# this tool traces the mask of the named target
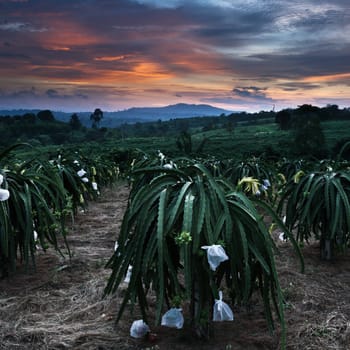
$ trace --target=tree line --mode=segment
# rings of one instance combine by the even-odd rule
[[[350,109],[341,109],[336,105],[328,105],[322,108],[306,104],[294,109],[285,109],[278,112],[272,111],[263,111],[255,113],[249,113],[243,112],[226,115],[184,118],[176,118],[166,121],[158,120],[151,122],[139,123],[125,123],[115,128],[100,127],[100,123],[103,118],[103,111],[97,107],[90,115],[91,127],[87,127],[83,125],[77,113],[72,114],[68,122],[57,121],[50,110],[43,110],[36,113],[26,113],[22,115],[10,116],[0,116],[0,130],[3,136],[0,140],[0,146],[7,146],[16,142],[28,142],[34,145],[69,144],[76,144],[94,141],[112,141],[125,140],[129,138],[146,137],[152,137],[173,138],[175,147],[180,151],[201,149],[206,151],[210,145],[206,132],[212,130],[222,130],[235,137],[235,129],[242,126],[270,124],[275,123],[281,131],[286,133],[286,137],[281,147],[265,145],[265,148],[271,148],[269,153],[279,156],[287,151],[294,156],[307,155],[318,158],[326,157],[330,151],[325,143],[324,132],[322,128],[322,122],[336,120],[350,120]],[[191,135],[203,133],[203,144],[192,145]],[[338,149],[346,141],[350,140],[350,136],[346,139],[339,140]]]
[[[43,110],[36,113],[26,113],[22,115],[8,116],[10,115],[0,116],[0,131],[2,134],[0,141],[0,146],[7,146],[16,142],[27,142],[36,145],[48,145],[55,144],[76,143],[99,140],[104,138],[105,129],[99,129],[99,122],[103,117],[103,113],[100,109],[96,109],[91,115],[92,128],[87,128],[83,126],[77,113],[72,114],[68,123],[56,120],[53,113],[49,110]]]

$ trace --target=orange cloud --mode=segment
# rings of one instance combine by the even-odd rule
[[[154,79],[168,79],[174,77],[174,75],[170,73],[165,71],[160,65],[153,62],[141,62],[135,66],[132,73],[138,77],[142,77]]]
[[[54,46],[46,48],[53,51],[70,51],[71,49],[70,47],[58,46]]]
[[[48,13],[47,12],[39,14],[48,25],[48,30],[38,37],[39,43],[41,43],[43,47],[50,48],[72,48],[75,46],[86,46],[100,43],[102,38],[95,34],[87,28],[76,21],[70,20],[63,14],[57,13]]]
[[[109,56],[95,57],[94,60],[98,61],[102,61],[109,62],[118,61],[126,59],[129,56],[125,55],[120,55],[118,56]]]
[[[341,82],[341,81],[350,79],[350,73],[341,73],[339,74],[325,75],[315,76],[305,77],[303,80],[303,81],[308,82]]]

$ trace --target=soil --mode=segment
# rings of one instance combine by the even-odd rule
[[[213,322],[213,337],[207,341],[197,340],[187,326],[180,330],[158,326],[150,325],[154,339],[137,339],[130,337],[130,327],[133,321],[140,318],[137,311],[133,314],[126,312],[116,326],[115,319],[123,292],[123,288],[114,296],[103,298],[103,291],[110,273],[104,266],[112,254],[127,201],[129,189],[125,184],[120,185],[104,190],[97,201],[89,204],[86,211],[78,213],[69,235],[69,242],[73,255],[71,259],[65,258],[53,251],[37,251],[36,270],[21,267],[14,276],[0,281],[0,349],[160,349],[202,349],[206,350],[233,349],[280,349],[280,333],[278,326],[274,333],[269,332],[263,313],[263,306],[260,298],[254,296],[249,309],[236,306],[232,307],[235,317],[233,322]],[[332,262],[320,261],[318,242],[310,243],[303,248],[306,268],[304,275],[300,271],[300,265],[289,243],[279,240],[279,231],[273,233],[279,251],[276,258],[280,281],[286,299],[287,349],[317,350],[324,349],[350,350],[350,252],[338,254]]]

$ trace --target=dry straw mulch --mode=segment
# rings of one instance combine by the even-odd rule
[[[236,306],[232,308],[236,319],[232,322],[213,324],[213,337],[205,342],[195,339],[187,326],[182,330],[168,329],[150,324],[152,332],[156,334],[155,341],[133,339],[129,335],[131,322],[139,317],[136,309],[134,316],[126,312],[119,324],[115,326],[115,316],[124,290],[112,297],[102,298],[104,288],[110,272],[103,267],[113,252],[114,244],[127,202],[128,188],[122,184],[114,188],[106,189],[97,201],[89,204],[87,211],[78,214],[68,239],[74,255],[71,260],[65,259],[53,252],[38,252],[36,272],[30,270],[27,274],[22,267],[16,275],[8,279],[0,281],[0,349],[147,349],[237,349],[280,349],[278,327],[274,335],[269,333],[267,327],[260,298],[254,296],[249,309]],[[276,258],[281,283],[286,299],[287,349],[314,350],[327,349],[350,350],[350,254],[339,255],[332,263],[320,262],[317,242],[304,247],[306,267],[305,275],[300,273],[298,262],[288,242],[281,242],[278,238],[279,232],[274,233],[280,253]],[[151,314],[154,303],[151,298]]]

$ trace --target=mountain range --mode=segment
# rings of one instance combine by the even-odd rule
[[[180,104],[170,105],[162,107],[136,107],[120,111],[103,111],[103,118],[100,123],[100,127],[108,127],[113,128],[125,123],[131,124],[139,122],[148,122],[160,120],[164,121],[172,119],[183,118],[187,118],[209,116],[218,116],[224,114],[230,114],[234,112],[231,111],[215,107],[205,104],[192,104],[178,103]],[[20,109],[16,110],[0,110],[0,116],[11,115],[9,116],[22,115],[28,113],[36,113],[40,110],[31,110]],[[73,113],[57,111],[52,111],[55,119],[68,123]],[[93,111],[89,112],[75,112],[84,126],[91,126],[90,117]]]

